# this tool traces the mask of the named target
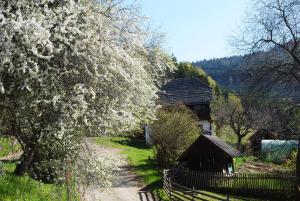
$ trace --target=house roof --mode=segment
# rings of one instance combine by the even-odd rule
[[[207,138],[209,140],[225,152],[230,156],[233,157],[237,157],[241,155],[241,152],[234,148],[230,145],[228,144],[220,138],[214,135],[203,135],[203,137]]]
[[[160,99],[163,103],[171,104],[178,103],[182,103],[186,105],[193,105],[208,104],[211,102],[212,98],[212,88],[198,78],[180,78],[182,79],[177,79],[169,81],[166,85],[163,86],[161,90],[163,92],[159,93]]]
[[[214,135],[205,135],[203,134],[191,145],[190,146],[178,159],[179,161],[186,157],[188,154],[192,149],[195,146],[204,138],[208,140],[222,151],[226,153],[228,156],[233,157],[238,157],[242,155],[241,152],[234,148],[218,137]]]

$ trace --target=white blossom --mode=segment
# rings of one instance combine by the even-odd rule
[[[138,15],[135,8],[126,8],[122,3],[108,9],[111,1],[104,0],[99,3],[93,0],[0,0],[0,95],[1,105],[0,109],[8,125],[1,125],[10,129],[11,122],[16,122],[20,127],[18,135],[26,146],[25,136],[37,136],[39,143],[47,143],[50,138],[57,139],[57,143],[63,143],[66,149],[76,149],[79,145],[78,134],[85,128],[81,138],[87,134],[100,135],[131,130],[139,127],[141,123],[154,118],[158,87],[162,82],[166,72],[173,69],[173,63],[171,59],[158,44],[150,46],[146,43],[152,35],[143,29],[141,23],[145,18]]]

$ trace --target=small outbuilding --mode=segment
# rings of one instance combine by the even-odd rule
[[[222,172],[231,173],[235,171],[234,162],[234,158],[241,156],[241,153],[236,149],[231,146],[218,137],[214,135],[201,135],[178,159],[179,163],[186,168],[193,170],[199,171],[218,172]]]
[[[261,155],[262,147],[262,140],[272,140],[279,139],[280,137],[280,135],[278,133],[274,132],[264,129],[261,129],[257,131],[249,138],[251,147],[252,154],[257,157]]]

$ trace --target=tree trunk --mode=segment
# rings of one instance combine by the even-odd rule
[[[26,164],[25,159],[26,161],[25,157],[24,153],[23,153],[18,164],[17,164],[15,169],[14,171],[14,175],[19,176],[23,176],[26,172]]]
[[[24,152],[20,158],[20,160],[18,164],[17,163],[16,167],[14,171],[14,174],[17,176],[23,176],[28,170],[28,166],[29,168],[31,161],[32,163],[33,155],[35,153],[31,152],[30,152],[26,150],[24,150]]]
[[[240,136],[238,136],[237,149],[240,150],[241,150],[241,145],[242,137]]]

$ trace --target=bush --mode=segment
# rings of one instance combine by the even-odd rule
[[[176,160],[182,152],[186,150],[194,141],[201,133],[201,131],[198,125],[197,118],[193,113],[193,112],[183,105],[177,104],[178,105],[166,106],[158,110],[157,115],[157,120],[151,125],[152,129],[152,138],[157,160],[159,165],[164,168],[166,168],[174,164]]]
[[[287,166],[294,170],[296,169],[297,152],[297,150],[293,150],[295,151],[292,151],[288,158],[287,157],[286,164]]]

